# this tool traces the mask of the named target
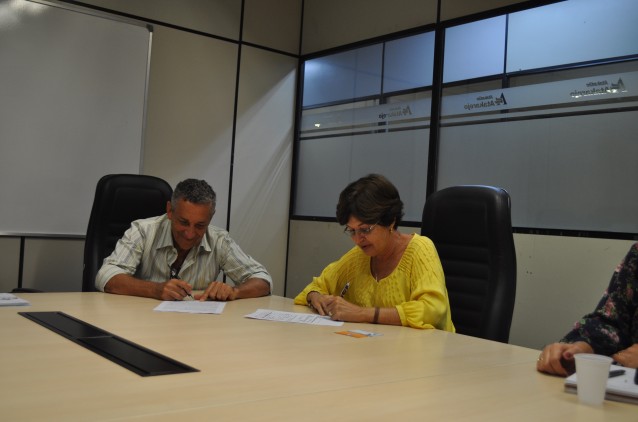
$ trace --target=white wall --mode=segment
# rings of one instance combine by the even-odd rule
[[[284,51],[295,55],[299,54],[299,37],[301,25],[301,0],[246,0],[244,16],[243,41]]]
[[[213,223],[225,229],[227,220],[233,127],[233,113],[238,45],[170,28],[156,26],[154,32],[148,101],[147,124],[143,160],[143,173],[161,177],[168,181],[173,187],[181,180],[191,177],[207,180],[216,192],[218,201]]]
[[[441,20],[443,21],[466,16],[511,5],[518,3],[522,3],[527,0],[483,0],[479,1],[471,0],[441,0]]]
[[[239,93],[231,210],[230,215],[230,233],[242,248],[266,266],[273,278],[274,294],[283,295],[284,289],[289,201],[291,186],[293,131],[294,127],[294,94],[296,87],[297,59],[250,47],[243,47],[242,54]]]
[[[546,344],[558,340],[571,329],[572,325],[583,315],[594,309],[608,284],[615,268],[628,251],[633,241],[554,236],[527,235],[517,234],[514,239],[517,252],[517,290],[516,301],[510,336],[510,343],[530,347],[541,348]]]
[[[221,37],[237,40],[240,34],[241,8],[241,0],[182,0],[178,1],[170,0],[85,0],[80,2],[109,10],[126,13],[133,16],[145,18],[152,21],[166,23]]]
[[[251,46],[244,45],[239,56],[242,0],[183,0],[178,2],[169,0],[89,0],[84,3],[148,20],[153,27],[153,36],[142,172],[164,178],[172,185],[187,177],[203,178],[210,182],[218,195],[217,211],[212,223],[224,228],[230,223],[230,231],[244,250],[267,267],[274,278],[274,293],[283,294],[285,273],[289,194],[292,156],[294,105],[301,16],[301,0],[249,0],[245,1],[243,34]],[[25,243],[25,269],[22,286],[51,290],[81,290],[83,239],[27,239]],[[17,286],[20,239],[2,238],[0,242],[0,262],[9,261],[0,271],[0,288],[5,291]],[[235,151],[232,157],[233,137],[235,135]],[[229,200],[232,208],[230,219],[228,214]]]
[[[384,0],[305,0],[302,44],[302,53],[307,54],[356,42],[436,22],[436,14],[437,0],[395,0],[391,2]]]

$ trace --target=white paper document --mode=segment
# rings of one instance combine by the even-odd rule
[[[611,370],[621,370],[625,372],[622,375],[608,378],[605,399],[608,400],[625,402],[629,403],[638,404],[638,384],[636,384],[636,369],[622,367],[622,366],[611,364]],[[564,388],[566,392],[573,393],[577,392],[577,374],[573,374],[564,380]]]
[[[244,317],[255,319],[273,321],[299,323],[315,325],[334,326],[343,326],[343,321],[333,321],[328,317],[315,314],[300,313],[288,312],[264,309],[257,309],[256,311]]]
[[[166,312],[200,313],[213,314],[221,314],[225,306],[226,302],[210,301],[204,301],[204,302],[189,300],[191,301],[164,301],[154,308],[155,311]]]
[[[23,306],[30,305],[30,302],[29,302],[14,295],[9,293],[0,293],[0,306]]]

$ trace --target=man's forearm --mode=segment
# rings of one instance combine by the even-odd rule
[[[237,294],[237,299],[248,298],[261,297],[270,294],[270,285],[267,281],[260,278],[250,278],[245,281],[237,286],[238,296]]]
[[[109,293],[145,297],[161,299],[161,287],[158,283],[139,279],[127,274],[119,274],[112,277],[105,286],[104,292]]]

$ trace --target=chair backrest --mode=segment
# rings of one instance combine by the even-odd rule
[[[452,320],[458,333],[507,343],[514,309],[516,286],[516,257],[511,223],[510,196],[504,189],[488,186],[467,185],[449,187],[436,192],[426,199],[423,213],[421,233],[431,239],[436,247],[443,266],[452,315]]]
[[[166,181],[153,176],[130,174],[114,174],[104,176],[98,181],[86,235],[84,251],[84,263],[82,287],[82,291],[95,291],[95,277],[105,258],[112,253],[117,242],[129,227],[131,222],[138,219],[161,215],[166,212],[166,205],[172,194],[172,188]]]

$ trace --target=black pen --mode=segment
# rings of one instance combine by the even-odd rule
[[[190,300],[195,300],[191,293],[184,290],[186,293],[186,295],[183,300],[187,299],[185,298],[190,298]]]
[[[611,370],[609,373],[609,378],[611,378],[623,375],[625,374],[625,370],[621,369],[616,369],[618,370]]]
[[[638,385],[638,369],[635,369],[634,382],[634,384]]]
[[[347,282],[342,290],[339,296],[343,298],[344,296],[347,292],[349,288],[350,284],[350,282]]]

